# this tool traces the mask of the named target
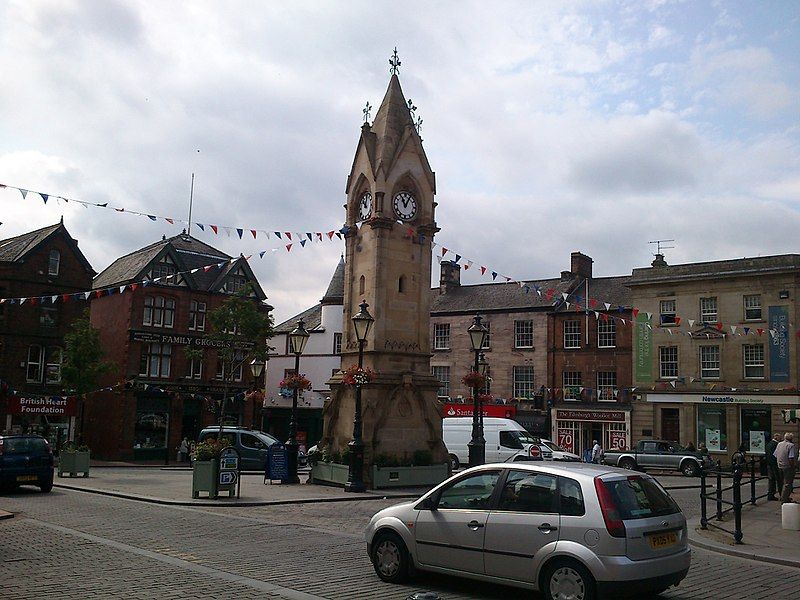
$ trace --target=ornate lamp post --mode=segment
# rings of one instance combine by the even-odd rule
[[[485,464],[485,440],[483,430],[483,416],[479,398],[480,389],[478,384],[472,386],[473,404],[473,413],[472,436],[468,445],[469,467]],[[474,353],[474,372],[479,373],[481,368],[479,359],[488,331],[486,327],[481,323],[482,319],[480,315],[476,315],[471,326],[467,330],[470,337],[471,346]]]
[[[265,368],[266,362],[257,357],[250,362],[250,367],[254,380],[254,391],[258,390],[259,380]],[[256,430],[261,428],[256,426],[256,414],[257,412],[256,401],[254,398],[253,402],[252,425],[252,429]]]
[[[363,479],[364,457],[364,443],[362,437],[361,399],[361,384],[357,383],[355,387],[355,411],[353,429],[353,440],[348,444],[350,451],[350,462],[347,482],[344,489],[349,492],[362,492],[366,489]],[[368,304],[363,300],[360,306],[360,312],[352,317],[354,327],[359,346],[358,363],[358,368],[363,369],[363,354],[367,336],[374,320],[368,311]]]
[[[297,468],[298,446],[296,438],[297,428],[297,414],[298,390],[295,386],[293,390],[293,396],[290,425],[289,430],[289,438],[286,443],[287,455],[287,464],[288,476],[287,483],[299,483],[299,478],[297,474]],[[288,334],[289,344],[289,349],[295,356],[295,375],[300,375],[299,369],[300,357],[303,352],[310,335],[304,326],[304,322],[302,319],[297,322],[297,327]]]

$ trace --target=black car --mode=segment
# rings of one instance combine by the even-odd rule
[[[43,437],[36,435],[1,435],[0,440],[0,488],[7,489],[15,489],[21,485],[29,485],[38,486],[42,492],[50,492],[53,486],[54,466],[54,457],[48,441]]]
[[[223,439],[228,439],[233,447],[237,449],[241,457],[241,469],[264,471],[266,467],[269,446],[281,442],[273,436],[267,433],[239,427],[223,426]],[[199,442],[218,437],[219,433],[219,426],[210,426],[203,429],[199,436]],[[301,451],[298,454],[298,466],[305,466],[307,461],[306,454]]]

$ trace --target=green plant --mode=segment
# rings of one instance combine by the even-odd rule
[[[66,453],[83,452],[89,452],[90,448],[84,444],[79,444],[75,442],[66,442],[61,448],[61,453],[68,452]]]
[[[412,461],[414,466],[428,466],[432,464],[433,460],[433,456],[430,450],[423,449],[419,449],[414,452]]]
[[[324,461],[324,449],[321,450],[319,447],[316,446],[310,450],[307,455],[307,460],[308,464],[312,467],[321,461]]]
[[[218,459],[222,450],[231,445],[230,440],[224,439],[220,442],[214,438],[210,438],[197,444],[194,451],[194,460],[199,461],[205,461]]]

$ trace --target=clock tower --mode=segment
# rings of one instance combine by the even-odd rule
[[[448,462],[447,452],[442,440],[441,406],[437,399],[438,382],[430,373],[430,290],[433,236],[438,230],[435,220],[435,178],[395,71],[391,77],[387,91],[371,125],[368,121],[368,108],[346,187],[346,244],[342,370],[358,362],[358,344],[351,317],[359,312],[360,303],[365,300],[374,319],[364,347],[364,366],[378,373],[373,381],[362,387],[362,409],[365,464],[369,466],[379,454],[399,460],[412,460],[416,451],[429,451],[434,463]],[[330,380],[332,396],[325,409],[323,445],[341,453],[352,439],[355,410],[355,389],[342,384],[340,373]],[[366,468],[363,475],[369,481],[371,470]]]

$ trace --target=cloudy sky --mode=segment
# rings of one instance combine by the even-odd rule
[[[0,78],[0,184],[186,220],[191,172],[196,172],[194,221],[273,231],[329,231],[344,223],[344,190],[367,100],[377,108],[388,84],[388,56],[397,45],[403,91],[418,108],[426,152],[438,179],[438,242],[481,264],[518,279],[554,276],[568,265],[571,250],[592,255],[596,275],[623,275],[652,261],[652,239],[676,239],[666,258],[675,263],[800,251],[800,4],[796,2],[682,2],[678,1],[582,2],[150,2],[12,0],[0,3]],[[0,188],[0,239],[64,220],[97,272],[118,257],[186,226],[56,201]],[[280,321],[315,303],[322,296],[343,248],[342,243],[314,243],[288,253],[279,241],[206,231],[193,234],[230,254],[268,252],[252,262]],[[462,280],[480,282],[477,272],[469,271]]]

